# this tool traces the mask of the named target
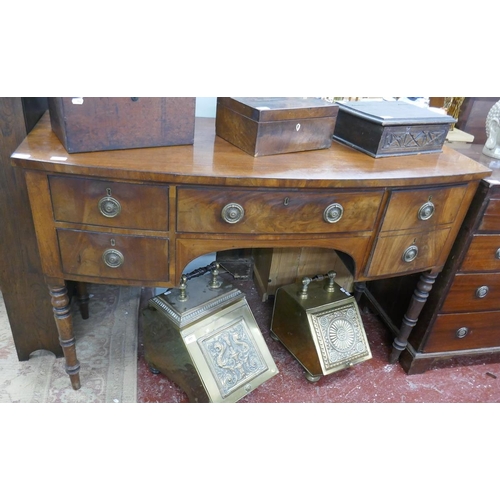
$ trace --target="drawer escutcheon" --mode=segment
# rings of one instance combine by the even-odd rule
[[[117,268],[121,266],[124,262],[124,258],[123,254],[119,251],[115,249],[109,249],[103,252],[102,258],[104,262],[108,267],[113,268]]]

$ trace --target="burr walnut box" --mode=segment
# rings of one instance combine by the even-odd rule
[[[451,124],[457,121],[450,116],[425,108],[402,101],[354,101],[345,103],[339,102],[339,110],[333,137],[337,141],[352,147],[376,158],[390,156],[408,155],[423,153],[441,152],[445,140]]]
[[[85,97],[81,98],[61,97],[48,98],[52,130],[69,153],[180,145],[189,145],[194,143],[195,97],[168,97],[162,98],[138,97]]]
[[[216,115],[216,134],[254,157],[329,148],[331,143],[339,106],[318,98],[286,97],[218,97]]]

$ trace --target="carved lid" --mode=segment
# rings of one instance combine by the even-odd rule
[[[401,101],[370,101],[365,101],[339,102],[339,111],[362,117],[366,120],[380,124],[383,126],[390,125],[434,124],[449,124],[457,122],[454,118],[448,115],[440,113],[429,108],[424,108],[416,105]]]

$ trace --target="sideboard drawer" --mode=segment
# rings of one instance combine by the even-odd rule
[[[91,232],[59,229],[57,233],[63,270],[66,273],[82,276],[92,276],[122,279],[154,281],[168,281],[168,240],[161,238],[127,236],[98,232]]]
[[[500,271],[500,235],[476,235],[472,240],[467,253],[460,268],[460,271],[465,272],[479,272],[488,271],[493,272]]]
[[[381,231],[386,231],[412,229],[417,229],[421,230],[439,225],[451,224],[456,219],[457,209],[461,204],[468,186],[457,186],[455,187],[408,190],[394,190],[391,195]]]
[[[447,240],[450,229],[446,228],[427,233],[410,233],[394,235],[393,233],[383,233],[379,235],[369,269],[367,276],[381,276],[394,274],[415,272],[433,267],[437,264],[442,250]]]
[[[168,231],[168,187],[120,182],[113,182],[82,178],[73,178],[57,176],[50,176],[49,181],[55,221],[59,221],[111,227]]]
[[[444,313],[461,313],[479,311],[486,311],[500,309],[500,274],[493,273],[489,274],[480,273],[482,274],[464,274],[456,275],[441,310]]]
[[[181,232],[206,233],[267,234],[315,234],[369,231],[373,230],[384,191],[328,193],[319,192],[259,190],[255,189],[221,189],[187,188],[179,187],[177,194],[177,230]]]
[[[498,326],[500,323],[500,312],[488,312],[438,315],[437,319],[432,330],[432,334],[429,338],[422,352],[442,352],[459,350],[495,347],[500,345],[500,330]]]

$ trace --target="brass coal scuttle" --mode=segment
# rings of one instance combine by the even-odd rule
[[[277,368],[272,358],[243,292],[220,277],[218,262],[182,276],[180,286],[152,298],[143,312],[144,320],[144,356],[152,372],[161,372],[185,391],[190,402],[236,402],[278,373]]]

